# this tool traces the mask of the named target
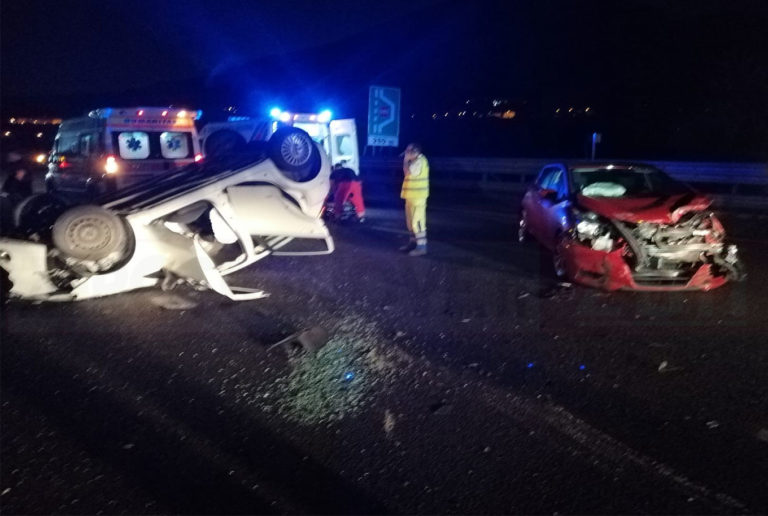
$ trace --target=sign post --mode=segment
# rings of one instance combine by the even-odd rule
[[[591,156],[591,160],[595,161],[596,148],[596,144],[601,143],[602,135],[602,134],[597,132],[593,132],[592,137]]]
[[[397,147],[399,143],[400,115],[400,102],[401,94],[399,88],[379,86],[371,86],[369,90],[368,125],[368,136],[367,145],[373,147]]]

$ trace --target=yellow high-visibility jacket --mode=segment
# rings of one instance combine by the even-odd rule
[[[415,160],[409,163],[404,163],[404,179],[401,191],[401,198],[406,200],[427,199],[429,195],[429,165],[428,161],[424,155],[419,155]]]

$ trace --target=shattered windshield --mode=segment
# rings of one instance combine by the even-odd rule
[[[585,168],[572,169],[571,174],[574,191],[583,195],[591,197],[612,197],[616,198],[640,196],[667,195],[684,193],[691,191],[684,185],[676,181],[660,170],[651,167],[613,168],[606,167],[596,168]]]

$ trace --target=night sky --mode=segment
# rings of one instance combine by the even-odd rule
[[[659,127],[666,142],[677,137],[685,147],[702,138],[702,146],[721,145],[720,154],[759,160],[768,134],[768,1],[698,1],[626,0],[615,2],[538,0],[534,2],[492,1],[467,2],[432,0],[362,2],[349,0],[213,1],[58,2],[6,0],[2,2],[2,113],[69,115],[97,105],[124,103],[192,104],[209,108],[236,103],[246,113],[261,112],[275,101],[301,109],[315,109],[324,104],[357,116],[364,107],[367,85],[377,83],[403,87],[404,109],[421,117],[456,106],[468,98],[498,96],[525,103],[532,116],[542,116],[560,105],[594,105],[596,128],[631,133],[630,124],[640,135]]]

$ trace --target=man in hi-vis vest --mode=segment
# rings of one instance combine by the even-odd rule
[[[410,242],[399,249],[403,252],[407,252],[411,256],[422,256],[426,254],[427,248],[426,206],[429,193],[429,164],[419,144],[411,143],[405,148],[403,166],[404,178],[400,197],[405,200],[405,211],[407,227],[410,233]]]

